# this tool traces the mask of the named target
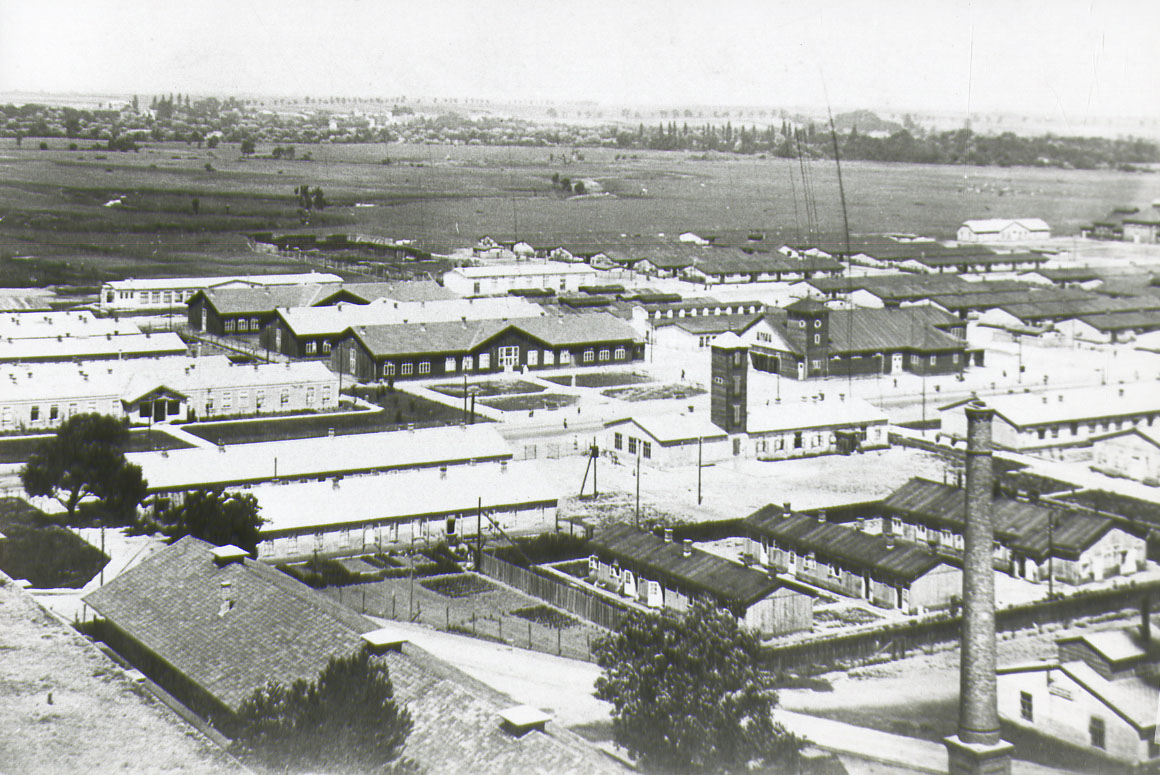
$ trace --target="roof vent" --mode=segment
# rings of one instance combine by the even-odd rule
[[[517,737],[521,737],[530,732],[535,731],[544,732],[546,724],[552,717],[537,708],[526,705],[522,705],[502,710],[499,714],[502,722],[501,726],[511,734]]]
[[[228,580],[222,580],[220,587],[220,605],[218,614],[219,618],[225,616],[235,605],[232,589],[232,583]]]
[[[390,651],[402,652],[402,645],[408,641],[407,636],[402,631],[390,628],[382,628],[361,634],[366,650],[373,654],[383,654]]]
[[[233,545],[226,545],[224,546],[216,547],[211,551],[215,563],[219,566],[224,566],[234,562],[239,562],[249,555],[245,550]]]

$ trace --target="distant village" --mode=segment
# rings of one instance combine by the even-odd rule
[[[242,771],[221,752],[242,728],[246,701],[270,681],[313,680],[332,657],[366,653],[384,662],[414,724],[403,752],[427,772],[628,772],[636,765],[625,751],[582,735],[584,717],[550,712],[533,697],[509,697],[436,648],[452,639],[595,667],[592,645],[638,614],[681,616],[705,603],[756,635],[763,664],[784,680],[938,653],[957,644],[972,562],[994,576],[990,640],[1040,637],[1047,651],[987,668],[1003,723],[1140,773],[1160,762],[1150,597],[1160,580],[1160,253],[1160,202],[1123,207],[1071,239],[1024,215],[962,222],[952,242],[897,232],[781,244],[764,229],[575,241],[517,234],[479,235],[474,247],[434,254],[403,237],[310,231],[249,234],[249,249],[286,260],[284,274],[116,279],[89,298],[0,294],[0,571],[0,644],[15,653],[0,682],[12,679],[44,640],[56,660],[51,686],[18,696],[28,713],[66,712],[100,665],[129,689],[86,710],[162,727],[160,761],[203,762],[197,771]],[[116,487],[35,484],[48,444],[93,415],[114,418],[127,428],[123,462],[140,475],[134,503],[117,503],[123,524],[109,524]],[[195,530],[175,536],[171,519],[205,498],[239,496],[261,516],[248,547]],[[57,557],[88,556],[90,577],[69,577],[44,553],[43,520],[54,520]],[[843,749],[791,713],[781,723],[812,741],[818,763]],[[973,513],[986,508],[994,540],[974,556]],[[948,743],[952,765],[971,747],[988,741]]]

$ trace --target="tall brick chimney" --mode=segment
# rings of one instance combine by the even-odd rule
[[[959,728],[957,734],[946,739],[949,775],[1010,775],[1013,746],[1001,740],[997,704],[992,500],[993,485],[991,428],[994,411],[976,400],[967,406],[966,493],[966,519],[963,562],[963,613],[961,638]]]

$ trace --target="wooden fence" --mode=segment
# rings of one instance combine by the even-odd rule
[[[961,616],[936,615],[930,618],[844,635],[837,635],[806,640],[780,646],[773,644],[764,650],[766,665],[776,670],[808,667],[810,672],[822,672],[844,663],[876,661],[883,658],[898,659],[918,649],[924,649],[959,640],[961,630]],[[996,633],[1013,632],[1034,627],[1060,623],[1067,627],[1074,620],[1138,607],[1145,594],[1156,594],[1160,589],[1160,580],[1146,583],[1078,593],[1070,596],[1000,609],[995,612]]]
[[[627,614],[627,609],[604,600],[597,595],[579,587],[570,585],[563,581],[544,576],[500,559],[483,551],[480,555],[480,572],[557,607],[565,610],[606,629],[615,629]]]

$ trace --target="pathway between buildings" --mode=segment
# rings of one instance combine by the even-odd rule
[[[608,721],[611,706],[592,697],[594,684],[601,671],[595,664],[525,650],[429,629],[421,626],[385,620],[376,620],[384,626],[405,631],[412,643],[521,703],[533,705],[551,713],[559,724],[570,726]],[[946,749],[938,743],[888,733],[778,708],[774,715],[787,729],[809,739],[821,748],[919,772],[945,773],[947,765]],[[1013,775],[1059,775],[1059,771],[1017,759],[1013,764]]]

